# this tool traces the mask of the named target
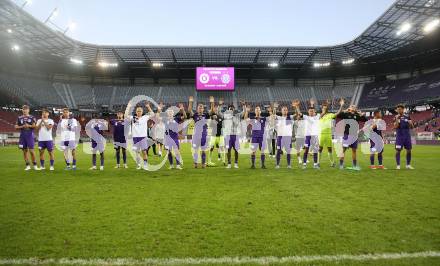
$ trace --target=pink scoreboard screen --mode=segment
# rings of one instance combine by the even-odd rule
[[[196,72],[196,79],[197,77],[196,85],[196,89],[199,91],[221,90],[228,91],[233,91],[235,87],[234,72],[234,67],[197,67]]]

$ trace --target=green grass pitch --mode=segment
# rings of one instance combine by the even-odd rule
[[[115,162],[112,147],[106,150],[106,168],[103,172],[87,170],[91,165],[91,155],[78,153],[78,171],[65,171],[60,151],[56,155],[55,172],[25,172],[21,152],[15,147],[0,148],[0,258],[160,258],[237,257],[289,256],[440,251],[440,146],[415,146],[413,153],[413,165],[417,170],[395,170],[393,146],[387,146],[385,152],[385,164],[390,170],[368,170],[368,156],[358,153],[362,171],[358,172],[330,168],[325,153],[321,170],[299,169],[297,164],[290,170],[285,168],[285,156],[282,161],[283,169],[274,170],[274,159],[267,159],[268,169],[249,169],[250,163],[249,155],[240,155],[240,169],[225,169],[221,166],[204,169],[193,169],[188,144],[183,144],[184,171],[163,169],[156,172],[135,170],[135,162],[129,157],[129,169],[113,169]],[[339,262],[338,265],[440,265],[440,258],[417,258],[385,261],[357,262]],[[331,265],[317,262],[313,265]],[[349,163],[351,155],[347,154]]]

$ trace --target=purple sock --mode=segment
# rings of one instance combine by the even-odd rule
[[[234,160],[235,164],[238,164],[238,151],[235,151],[234,158],[236,159]]]
[[[286,156],[287,158],[287,165],[290,166],[291,164],[291,155],[289,151]]]
[[[202,156],[202,165],[204,165],[206,161],[206,155],[205,151],[202,151],[201,158]]]
[[[357,160],[353,160],[352,162],[354,167],[358,166],[357,165]]]
[[[370,165],[374,165],[375,159],[375,155],[374,154],[370,154]]]
[[[33,161],[33,165],[36,166],[37,165],[36,161]]]
[[[344,160],[342,159],[339,160],[339,165],[342,166],[344,165]]]
[[[100,165],[103,166],[104,166],[104,158],[103,154],[100,158]]]
[[[265,163],[265,154],[261,154],[261,163],[263,167]]]
[[[93,154],[92,157],[92,162],[93,166],[96,166],[96,154]]]
[[[116,151],[116,159],[118,166],[120,163],[120,152],[118,151]]]
[[[50,160],[50,165],[53,166],[54,166],[54,160]]]
[[[378,154],[378,161],[379,165],[383,165],[383,156],[382,152]]]
[[[400,166],[400,151],[396,151],[396,157],[395,155],[396,160],[396,164],[399,166]]]
[[[123,161],[125,165],[126,163],[126,158],[127,160],[126,153],[125,149],[123,149],[122,153],[123,157]]]
[[[251,160],[252,166],[255,166],[255,159],[256,157],[253,153],[251,156]]]
[[[411,151],[407,150],[406,159],[407,165],[410,165],[411,161]]]
[[[41,167],[44,167],[45,160],[40,160],[40,163]]]
[[[172,151],[169,151],[168,156],[168,160],[171,166],[172,164],[173,166],[173,158],[171,152]]]
[[[73,159],[72,165],[75,166],[76,166],[76,159]]]
[[[280,164],[281,154],[281,150],[278,150],[276,156],[276,165],[279,165]]]
[[[308,153],[308,149],[305,149],[304,151],[303,158],[303,162],[304,164],[307,163]]]
[[[314,153],[313,155],[314,163],[318,163],[318,153]]]

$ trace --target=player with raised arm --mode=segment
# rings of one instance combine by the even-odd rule
[[[86,125],[86,130],[91,138],[92,156],[92,166],[89,170],[97,170],[97,152],[100,156],[100,166],[99,170],[104,171],[104,160],[105,160],[104,156],[105,146],[106,142],[103,136],[103,132],[108,129],[107,121],[100,119],[93,119]]]
[[[49,154],[50,162],[50,166],[49,170],[52,171],[54,170],[54,146],[52,132],[54,124],[53,120],[49,118],[49,111],[46,109],[42,109],[42,118],[37,121],[36,125],[38,132],[38,144],[40,160],[40,169],[45,171],[45,166],[44,153],[46,149]]]
[[[320,128],[319,145],[320,143],[319,152],[319,161],[321,161],[323,149],[327,147],[328,156],[330,163],[330,167],[335,167],[333,156],[333,131],[334,125],[336,118],[340,112],[342,112],[345,101],[342,97],[339,101],[340,108],[337,113],[331,113],[328,111],[330,102],[328,101],[324,102],[321,106],[320,124]]]
[[[217,153],[218,161],[222,160],[225,166],[225,161],[224,140],[222,132],[223,130],[223,118],[218,115],[221,110],[224,100],[220,99],[218,104],[216,107],[214,102],[214,98],[212,96],[212,103],[210,97],[210,104],[215,106],[211,106],[211,108],[213,111],[210,120],[211,135],[210,140],[210,149],[208,157],[208,166],[215,166],[215,163],[212,162],[212,155],[216,147],[217,149]]]
[[[303,160],[301,156],[301,152],[304,148],[305,140],[305,130],[304,126],[305,126],[304,120],[299,119],[298,120],[296,116],[293,122],[292,145],[295,144],[295,149],[298,162],[298,163],[301,168]]]
[[[144,110],[142,106],[136,106],[134,115],[127,118],[127,122],[131,124],[131,128],[133,141],[133,150],[136,154],[137,170],[142,170],[140,169],[148,170],[148,158],[147,151],[150,145],[148,138],[148,122],[153,115],[150,105],[147,102],[145,105],[149,113],[144,114]]]
[[[350,123],[346,123],[344,129],[342,141],[342,153],[339,159],[339,167],[341,170],[344,169],[345,152],[350,148],[352,149],[352,167],[348,167],[347,169],[358,171],[361,170],[357,163],[357,158],[358,136],[358,131],[354,132],[354,134],[350,134],[350,130],[351,126]],[[348,109],[339,113],[336,117],[345,120],[351,120],[347,122],[366,122],[367,120],[366,115],[359,111],[355,105],[351,105]]]
[[[254,116],[251,118],[249,118],[249,110],[247,107],[245,108],[244,119],[252,126],[251,137],[251,147],[252,151],[251,158],[251,169],[255,169],[255,165],[256,155],[257,150],[260,150],[261,154],[261,168],[266,170],[265,161],[265,152],[267,145],[267,138],[266,123],[269,119],[263,116],[262,115],[261,107],[257,105],[254,110]],[[269,117],[273,114],[269,113]]]
[[[411,131],[414,127],[413,123],[409,115],[405,113],[405,107],[403,104],[399,104],[396,109],[397,113],[394,120],[394,128],[396,131],[396,141],[395,145],[396,153],[396,169],[399,170],[401,169],[400,164],[400,157],[403,147],[406,151],[406,168],[411,170],[415,169],[411,166],[411,152],[412,148],[411,135]]]
[[[308,108],[307,115],[302,114],[300,110],[300,106],[299,101],[294,101],[292,105],[296,109],[297,119],[303,119],[304,123],[305,137],[304,147],[303,162],[303,169],[307,169],[307,162],[309,151],[311,151],[313,155],[314,164],[313,169],[321,169],[318,161],[319,143],[319,137],[320,130],[319,125],[320,115],[316,114],[315,105],[315,101],[311,98],[310,103]]]
[[[161,102],[157,108],[157,113],[156,117],[158,118],[156,122],[157,122],[154,126],[154,133],[157,150],[157,154],[160,158],[162,155],[163,148],[164,146],[165,130],[165,126],[160,116],[165,105]]]
[[[200,150],[201,156],[201,167],[204,168],[206,167],[206,151],[208,148],[208,126],[207,126],[210,115],[210,113],[205,112],[205,106],[201,103],[197,104],[197,109],[195,113],[193,111],[193,100],[194,102],[193,96],[189,96],[188,112],[190,117],[194,122],[194,132],[192,138],[193,159],[195,168],[198,168],[198,153]]]
[[[182,170],[182,159],[180,151],[179,133],[182,129],[181,124],[186,118],[186,112],[182,103],[179,103],[179,110],[176,114],[172,107],[166,110],[166,117],[164,117],[162,122],[164,125],[164,146],[168,153],[168,160],[170,165],[169,169],[174,169],[173,154],[176,162],[176,169]]]
[[[383,164],[383,142],[384,144],[382,131],[385,130],[386,124],[384,120],[382,118],[382,114],[380,110],[376,110],[373,114],[374,116],[372,120],[371,126],[371,130],[379,136],[382,142],[382,147],[380,151],[377,150],[378,146],[374,141],[370,139],[370,169],[385,169],[384,165]],[[375,162],[375,155],[377,153],[378,164],[376,167]]]
[[[246,109],[246,105],[244,101],[240,101],[244,109],[240,112],[236,111],[234,105],[229,105],[227,110],[224,113],[220,112],[216,113],[223,119],[223,131],[224,137],[225,147],[227,151],[227,157],[228,163],[226,167],[228,169],[232,168],[231,162],[232,158],[232,149],[234,149],[234,168],[239,168],[238,164],[240,144],[240,139],[239,139],[241,131],[241,121],[244,115],[244,110]]]
[[[19,148],[22,149],[25,163],[26,164],[25,171],[32,169],[29,162],[29,154],[30,154],[34,169],[35,170],[40,170],[37,165],[34,150],[35,141],[34,138],[34,130],[36,126],[36,121],[35,117],[29,114],[30,110],[29,105],[23,105],[22,110],[22,115],[18,117],[15,127],[16,130],[20,130]]]
[[[291,170],[291,157],[292,143],[293,123],[294,115],[289,115],[289,111],[287,106],[282,106],[281,111],[281,116],[276,115],[278,105],[274,103],[273,112],[273,119],[277,119],[276,120],[277,142],[276,143],[277,148],[276,159],[276,169],[280,169],[281,154],[283,153],[283,149],[286,154],[287,164],[287,168]]]
[[[77,120],[70,114],[70,111],[67,107],[62,109],[62,114],[59,121],[59,129],[61,132],[61,149],[63,150],[65,162],[66,162],[66,166],[65,170],[76,170],[77,168],[76,164],[77,160],[76,154],[77,140],[80,130],[80,126]]]
[[[117,114],[117,118],[115,119],[110,120],[110,125],[112,126],[113,130],[113,143],[115,151],[116,157],[116,164],[115,168],[120,168],[121,164],[120,165],[121,157],[121,153],[122,151],[123,167],[128,169],[127,162],[126,147],[125,126],[124,114],[122,111],[118,111]]]

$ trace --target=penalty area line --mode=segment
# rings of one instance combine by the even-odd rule
[[[392,260],[420,258],[440,258],[440,251],[425,251],[410,253],[405,252],[397,253],[380,253],[352,255],[348,254],[332,255],[320,255],[298,256],[274,257],[215,257],[211,258],[207,257],[195,258],[147,258],[143,259],[127,258],[88,259],[74,258],[26,258],[22,259],[18,258],[0,259],[0,265],[96,265],[100,266],[117,265],[123,266],[127,265],[191,265],[214,264],[220,264],[235,265],[248,264],[267,265],[272,264],[295,263],[326,262],[361,261]]]

